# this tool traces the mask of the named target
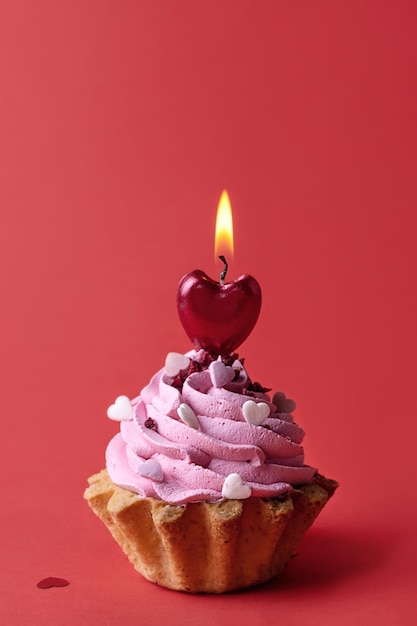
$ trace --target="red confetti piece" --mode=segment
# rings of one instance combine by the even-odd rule
[[[63,587],[69,585],[69,581],[66,580],[62,578],[54,577],[47,577],[37,583],[37,587],[41,589],[44,589],[54,587]]]

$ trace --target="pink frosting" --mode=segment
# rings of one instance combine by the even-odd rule
[[[224,479],[235,472],[250,486],[252,497],[276,497],[297,485],[310,482],[316,470],[304,464],[304,453],[301,444],[305,434],[289,414],[278,413],[266,394],[256,393],[249,396],[242,393],[249,378],[243,369],[238,380],[222,388],[213,387],[208,369],[187,376],[181,391],[173,386],[162,368],[133,402],[133,419],[122,422],[120,431],[110,442],[106,451],[106,463],[109,474],[114,483],[144,497],[151,496],[173,504],[201,501],[217,501],[221,499]],[[249,400],[268,403],[271,413],[260,426],[245,422],[241,407]],[[177,410],[184,402],[195,412],[199,426],[197,430],[180,419]]]

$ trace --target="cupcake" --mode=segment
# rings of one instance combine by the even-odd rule
[[[218,356],[205,349],[196,349],[186,354],[168,353],[164,366],[134,400],[120,395],[108,410],[108,417],[120,422],[120,430],[109,443],[106,452],[106,468],[90,478],[85,497],[91,508],[104,523],[138,572],[148,580],[171,589],[189,592],[221,593],[253,586],[268,581],[282,572],[304,535],[337,487],[337,483],[320,475],[315,468],[305,464],[302,443],[305,434],[292,416],[296,405],[281,392],[271,395],[269,390],[251,379],[246,370],[245,362],[235,353]]]

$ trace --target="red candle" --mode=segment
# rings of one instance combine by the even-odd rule
[[[225,257],[221,255],[224,266],[219,282],[214,280],[201,270],[195,270],[182,278],[178,286],[177,303],[180,320],[188,336],[197,349],[204,349],[214,355],[228,356],[247,338],[255,325],[261,308],[261,289],[255,278],[246,274],[229,283],[225,281],[228,266]],[[233,254],[233,230],[230,203],[227,194],[224,190],[219,203],[216,225],[216,256],[222,247],[222,237],[227,237],[229,250]]]

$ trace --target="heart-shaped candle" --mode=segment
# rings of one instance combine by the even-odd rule
[[[255,325],[261,308],[261,293],[260,286],[254,278],[248,275],[243,275],[233,282],[223,285],[211,279],[202,270],[196,270],[182,278],[179,284],[177,302],[179,316],[182,324],[188,336],[197,348],[202,348],[215,355],[229,355],[247,338]]]
[[[188,336],[197,348],[206,350],[212,354],[225,356],[231,354],[250,334],[258,318],[261,306],[261,290],[257,281],[251,276],[246,274],[229,283],[224,282],[228,266],[224,256],[219,257],[224,262],[225,266],[218,283],[201,270],[195,270],[182,278],[178,286],[177,303],[180,320]],[[219,242],[224,236],[228,237],[229,252],[233,254],[233,230],[230,204],[227,193],[223,192],[219,205],[216,226],[216,256],[219,250]]]

